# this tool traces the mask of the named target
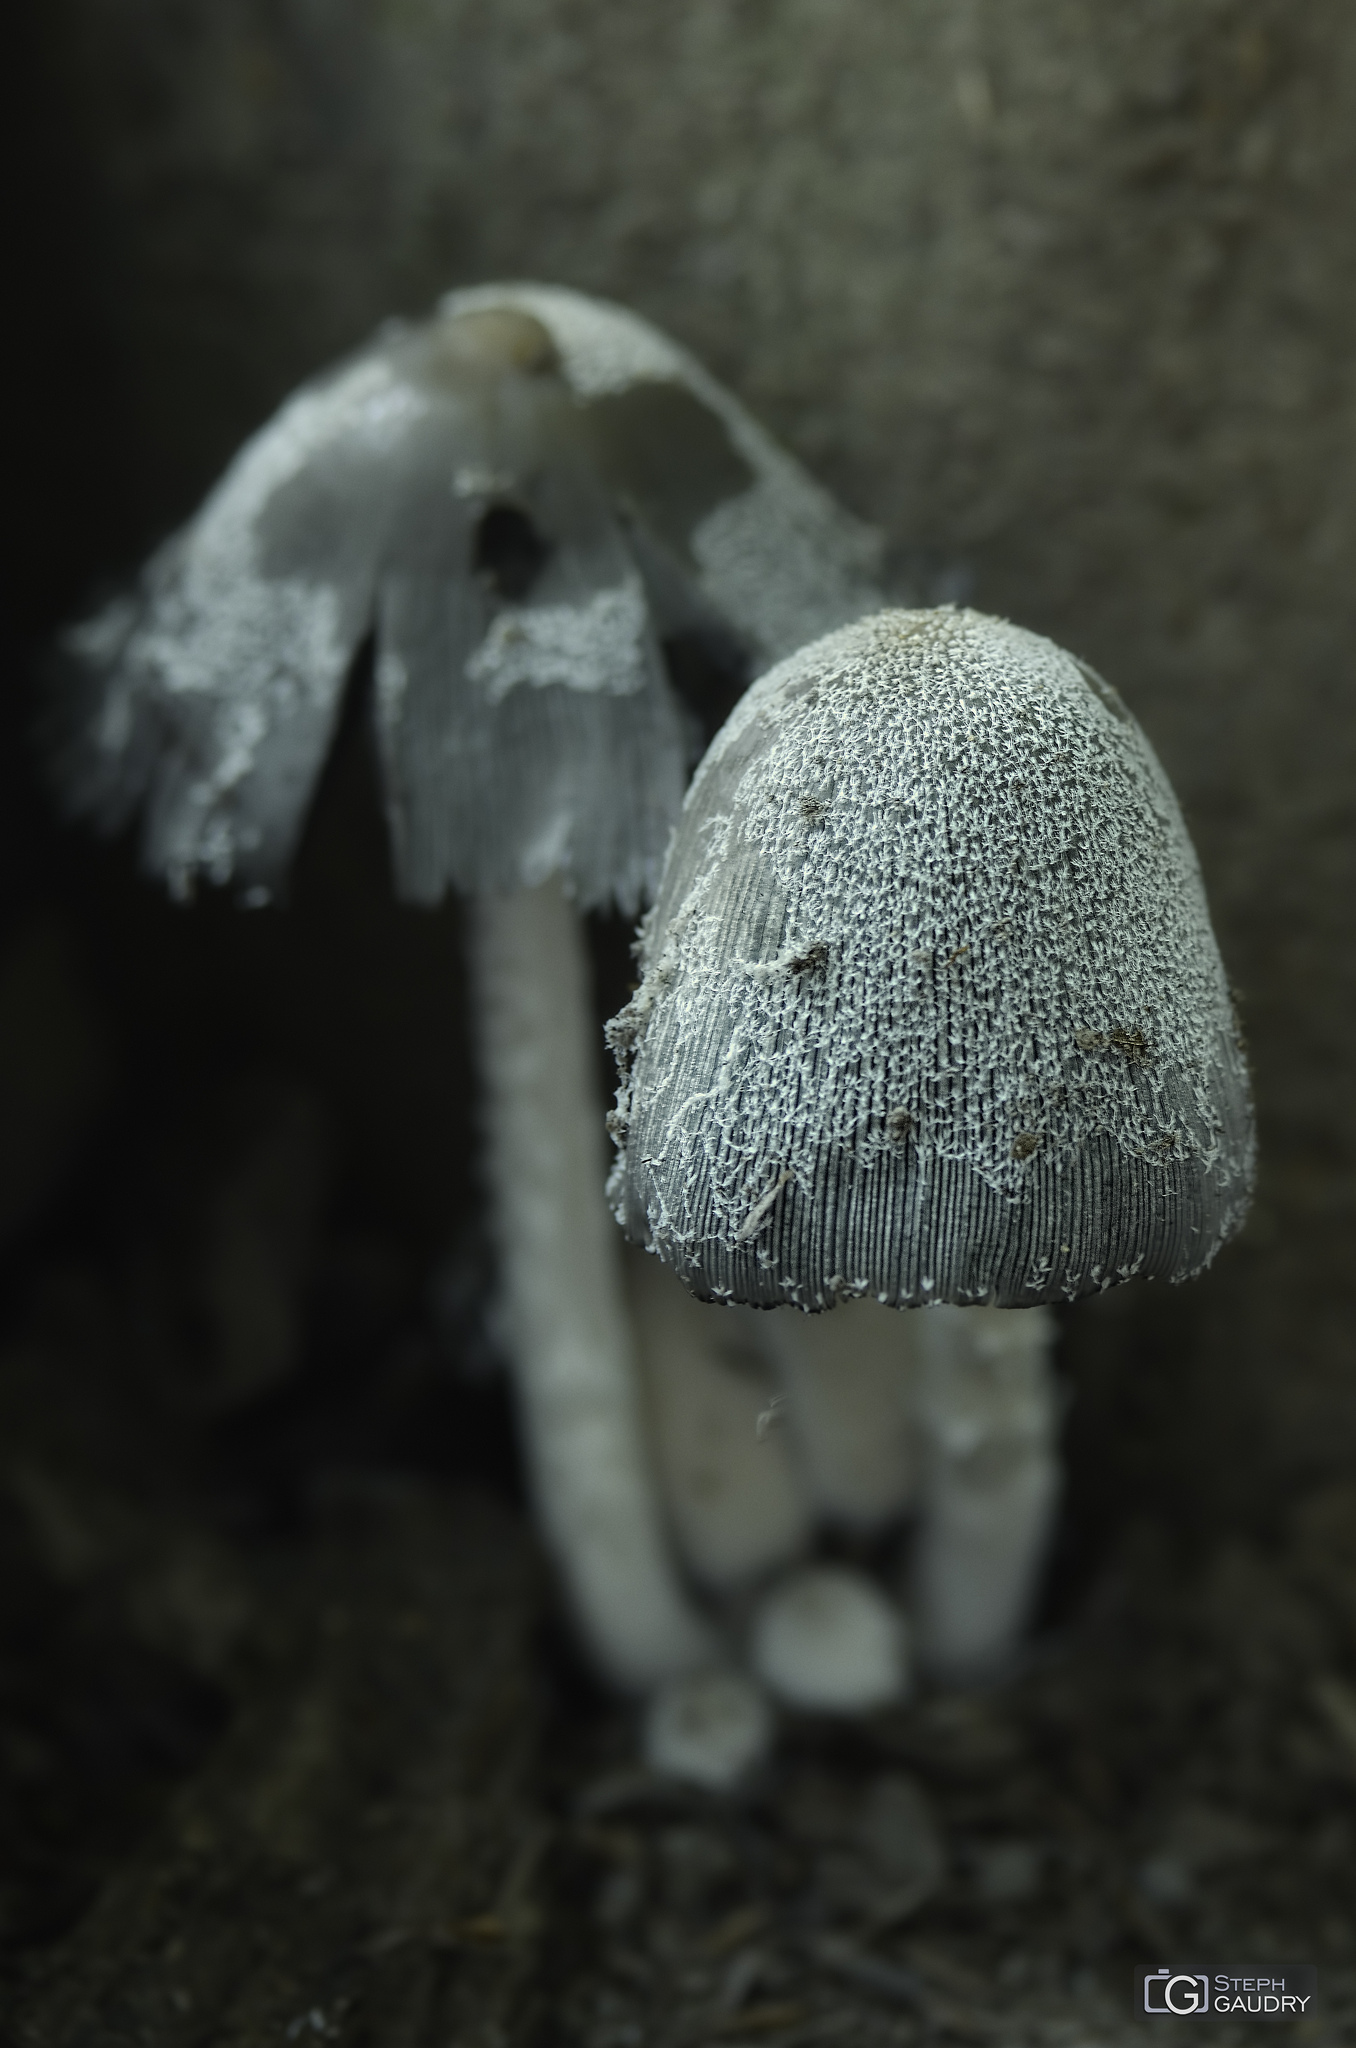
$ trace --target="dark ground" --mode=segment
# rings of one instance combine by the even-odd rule
[[[0,753],[0,2041],[12,2048],[244,2048],[315,2039],[393,2048],[969,2040],[1092,2048],[1126,2036],[1134,1963],[1317,1961],[1323,2006],[1305,2040],[1356,2042],[1356,1381],[1353,1375],[1352,556],[1356,543],[1351,226],[1356,34],[1339,0],[989,0],[692,2],[652,33],[601,0],[334,0],[57,0],[7,28],[10,397]],[[791,1726],[767,1779],[728,1805],[655,1787],[634,1773],[634,1728],[574,1667],[525,1529],[479,1226],[455,917],[392,910],[358,731],[335,762],[285,912],[172,911],[112,852],[58,831],[29,765],[34,664],[54,627],[189,510],[231,448],[291,383],[395,310],[493,274],[543,275],[627,298],[696,345],[861,512],[974,568],[977,601],[1065,639],[1126,690],[1183,792],[1255,1046],[1265,1170],[1255,1222],[1197,1289],[1124,1288],[1067,1321],[1069,1493],[1047,1608],[1025,1669],[991,1695],[928,1699],[853,1730]],[[608,988],[625,969],[616,932],[600,940]]]

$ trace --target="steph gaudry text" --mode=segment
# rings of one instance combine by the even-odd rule
[[[1285,1977],[1234,1977],[1217,1973],[1212,1979],[1213,2005],[1216,2014],[1231,2011],[1284,2011],[1302,2015],[1312,1999],[1312,1993],[1302,1994],[1285,1991]]]

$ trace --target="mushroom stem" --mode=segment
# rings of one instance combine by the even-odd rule
[[[646,1450],[631,1333],[623,1299],[619,1241],[603,1196],[602,1118],[586,957],[579,916],[555,879],[537,887],[468,904],[470,954],[485,1108],[486,1153],[521,1428],[539,1518],[588,1646],[603,1673],[621,1688],[642,1692],[713,1657],[712,1637],[685,1595],[667,1547]]]
[[[657,1483],[680,1556],[698,1584],[720,1595],[739,1594],[771,1569],[787,1565],[809,1545],[813,1507],[789,1433],[782,1427],[776,1377],[766,1353],[764,1326],[775,1319],[749,1309],[724,1310],[694,1301],[671,1270],[647,1253],[627,1248],[628,1294],[647,1396],[646,1408]]]
[[[913,1504],[916,1482],[912,1408],[916,1397],[917,1347],[913,1318],[869,1300],[845,1301],[830,1312],[814,1316],[779,1310],[761,1317],[767,1348],[778,1364],[786,1401],[788,1431],[800,1455],[815,1510],[830,1523],[867,1537],[878,1534]]]
[[[1016,1646],[1038,1583],[1061,1485],[1055,1441],[1061,1412],[1051,1364],[1056,1325],[1045,1308],[940,1307],[917,1312],[920,1361],[917,1413],[921,1455],[920,1524],[912,1556],[913,1612],[920,1662],[933,1679],[960,1684],[983,1680],[999,1671]]]

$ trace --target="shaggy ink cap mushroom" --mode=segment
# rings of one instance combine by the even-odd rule
[[[200,878],[262,903],[285,877],[361,645],[374,646],[373,707],[398,894],[418,903],[465,891],[472,1008],[480,1056],[484,1158],[525,1448],[539,1516],[596,1663],[617,1684],[643,1692],[701,1669],[717,1648],[673,1568],[648,1460],[613,1226],[602,1199],[589,966],[578,912],[611,903],[630,909],[651,894],[699,740],[692,679],[704,677],[722,712],[749,670],[870,604],[880,538],[839,510],[684,350],[623,309],[542,285],[494,285],[452,295],[426,323],[385,328],[368,348],[296,394],[243,450],[194,520],[150,562],[138,592],[67,636],[79,687],[71,739],[55,771],[70,809],[114,830],[142,810],[145,865],[185,897]],[[708,1772],[731,1770],[741,1742],[761,1741],[759,1716],[702,1713],[684,1723],[688,1753],[706,1728]]]
[[[559,872],[579,904],[635,907],[651,893],[699,739],[666,671],[660,644],[703,651],[724,712],[749,670],[871,604],[880,537],[842,512],[689,354],[632,313],[566,290],[524,283],[452,294],[428,322],[384,328],[372,344],[298,392],[245,447],[192,522],[153,557],[137,590],[66,637],[82,685],[56,775],[70,810],[115,830],[143,811],[145,865],[184,896],[199,877],[262,903],[282,882],[337,722],[347,676],[363,640],[375,634],[375,713],[398,893],[408,900],[530,887]]]
[[[613,1195],[629,1236],[651,1245],[704,1298],[819,1309],[856,1294],[904,1307],[938,1301],[1016,1306],[1079,1297],[1139,1274],[1179,1280],[1199,1272],[1244,1217],[1255,1148],[1246,1066],[1194,854],[1172,791],[1145,737],[1115,692],[1085,665],[1040,636],[970,610],[885,611],[822,638],[772,669],[749,690],[710,747],[691,788],[642,944],[643,984],[609,1030],[621,1066]]]

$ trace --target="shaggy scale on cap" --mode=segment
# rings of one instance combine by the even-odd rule
[[[345,681],[361,643],[376,635],[375,708],[399,894],[433,902],[447,889],[509,891],[563,873],[579,903],[636,905],[651,894],[699,740],[664,668],[660,640],[687,635],[737,678],[871,604],[880,537],[842,512],[683,349],[625,310],[561,289],[519,284],[455,293],[429,322],[385,328],[370,347],[298,392],[242,451],[194,520],[150,561],[138,590],[69,635],[66,646],[85,682],[58,774],[69,808],[112,830],[143,809],[145,865],[184,896],[199,876],[264,902],[285,874],[338,717]]]
[[[705,1298],[819,1309],[856,1294],[904,1307],[939,1301],[1017,1306],[1078,1297],[1139,1274],[1180,1280],[1200,1271],[1244,1217],[1253,1173],[1252,1120],[1244,1057],[1193,851],[1163,769],[1118,695],[1087,667],[1042,637],[972,611],[885,611],[806,646],[752,686],[712,744],[691,787],[642,947],[643,985],[609,1030],[621,1069],[612,1191],[629,1236],[649,1244]]]

